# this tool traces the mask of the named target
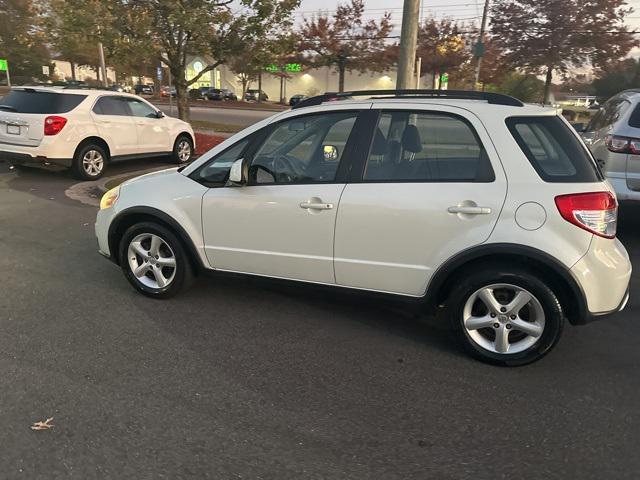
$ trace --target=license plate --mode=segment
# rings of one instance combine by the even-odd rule
[[[7,134],[20,135],[20,126],[16,125],[7,125]]]

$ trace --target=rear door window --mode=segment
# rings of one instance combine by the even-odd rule
[[[87,95],[46,92],[29,89],[24,90],[12,90],[5,96],[0,99],[0,111],[6,111],[18,113],[33,114],[59,114],[68,113],[79,105],[86,97]]]
[[[567,125],[558,116],[533,117],[511,117],[506,120],[507,125],[514,138],[538,174],[544,181],[554,183],[578,183],[597,182],[603,180],[589,153]]]
[[[405,111],[385,111],[380,116],[367,162],[363,180],[367,182],[491,182],[496,179],[485,150],[472,127],[461,117],[448,114]]]
[[[94,107],[93,112],[100,115],[131,116],[129,109],[126,104],[126,100],[124,97],[114,96],[104,96],[99,98]]]

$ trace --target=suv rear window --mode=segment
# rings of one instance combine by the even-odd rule
[[[0,99],[0,111],[9,111],[18,113],[35,114],[60,114],[69,112],[79,105],[86,97],[86,95],[46,92],[27,89],[23,90],[12,90],[7,95]]]
[[[558,116],[530,116],[528,117],[511,117],[506,120],[506,124],[520,147],[538,174],[545,182],[556,183],[585,183],[602,181],[602,177],[591,156],[584,146],[566,124]]]

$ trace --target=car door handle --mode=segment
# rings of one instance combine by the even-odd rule
[[[479,215],[486,215],[491,213],[491,207],[469,206],[452,206],[448,208],[448,212],[454,214]]]
[[[302,202],[299,206],[304,209],[323,210],[328,210],[333,209],[334,205],[330,203],[324,203],[306,202]]]

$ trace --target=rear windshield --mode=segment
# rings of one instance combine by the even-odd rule
[[[568,126],[557,116],[533,116],[529,117],[510,117],[506,121],[508,127],[518,144],[538,174],[544,181],[554,183],[585,183],[602,181],[602,177],[590,154]]]
[[[86,95],[47,92],[32,90],[12,90],[5,96],[0,99],[0,111],[7,111],[19,113],[36,114],[57,114],[66,113],[72,110],[80,104],[86,97]]]

